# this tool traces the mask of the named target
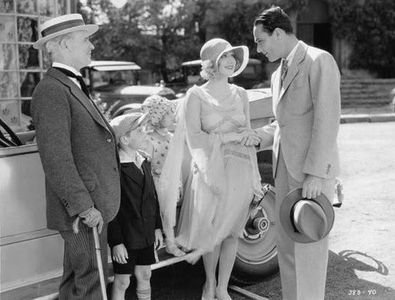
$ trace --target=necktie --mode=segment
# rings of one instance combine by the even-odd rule
[[[81,90],[86,94],[89,99],[90,97],[89,91],[88,89],[82,77],[82,76],[77,75],[74,73],[66,69],[62,68],[54,67],[56,69],[60,71],[67,76],[70,77],[77,79],[81,87]]]
[[[282,60],[281,69],[281,87],[283,86],[284,80],[286,76],[288,68],[288,61],[285,59]]]

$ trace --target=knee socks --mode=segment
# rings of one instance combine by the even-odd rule
[[[149,288],[147,289],[140,289],[142,290],[137,289],[137,299],[140,300],[151,300],[151,289]]]

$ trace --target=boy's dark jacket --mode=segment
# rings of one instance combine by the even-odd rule
[[[121,163],[121,205],[118,213],[114,220],[109,223],[108,230],[108,242],[111,247],[123,243],[127,249],[141,249],[149,246],[155,243],[155,235],[154,230],[162,227],[157,196],[151,172],[151,165],[146,159],[142,164],[143,173],[132,163]]]

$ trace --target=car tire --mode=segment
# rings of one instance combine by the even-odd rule
[[[232,281],[241,284],[248,284],[253,283],[267,279],[273,275],[278,273],[278,265],[277,256],[275,219],[275,194],[272,186],[267,193],[259,206],[259,210],[253,220],[249,219],[244,229],[243,236],[239,240],[239,244],[235,262],[232,274]],[[257,230],[254,226],[254,220],[263,220],[263,230]]]

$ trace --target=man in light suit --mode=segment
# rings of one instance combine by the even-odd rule
[[[52,66],[34,90],[32,102],[32,114],[36,131],[37,142],[46,180],[47,220],[47,228],[59,231],[64,241],[63,277],[59,290],[59,299],[101,299],[101,292],[98,267],[95,256],[95,249],[92,228],[97,226],[101,245],[104,272],[106,276],[107,256],[107,225],[115,216],[119,208],[120,200],[119,164],[115,136],[111,127],[92,101],[78,70],[90,63],[93,47],[88,38],[98,29],[97,25],[85,25],[81,15],[77,14],[69,14],[49,20],[40,26],[41,38],[34,44],[35,48],[46,48],[52,59]],[[81,218],[78,233],[73,232],[73,225]]]
[[[273,73],[271,83],[273,102],[273,111],[277,121],[257,131],[261,138],[260,148],[273,144],[273,173],[275,178],[276,196],[276,217],[278,257],[281,277],[283,300],[317,300],[324,299],[328,254],[328,237],[313,243],[297,243],[287,235],[279,220],[279,212],[281,204],[288,192],[296,188],[303,188],[302,195],[307,198],[315,198],[322,193],[332,202],[335,190],[334,181],[339,172],[339,163],[337,145],[337,139],[340,117],[340,75],[335,60],[328,52],[308,45],[296,38],[289,18],[280,7],[273,7],[261,12],[255,20],[253,32],[258,52],[263,53],[271,63],[281,59],[280,67]]]

